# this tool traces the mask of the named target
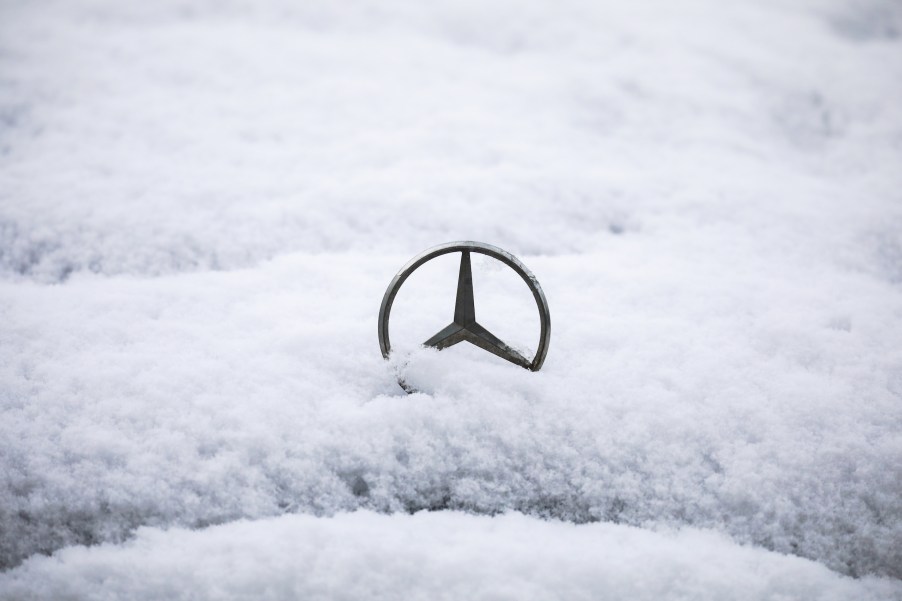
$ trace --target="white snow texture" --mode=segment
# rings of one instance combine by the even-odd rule
[[[205,590],[208,598],[363,597],[402,598],[877,598],[902,595],[902,6],[896,0],[659,0],[250,2],[0,1],[0,568],[0,598],[165,598]],[[392,313],[393,361],[381,359],[375,320],[386,285],[406,260],[427,247],[453,240],[479,240],[510,250],[537,275],[552,310],[551,347],[543,370],[532,374],[464,343],[439,352],[418,347],[452,317],[458,257],[434,259],[405,282]],[[537,347],[538,316],[524,282],[496,261],[474,256],[478,321],[526,354]],[[396,384],[399,374],[422,391],[408,396]],[[471,583],[448,581],[455,569],[472,575]],[[312,563],[339,575],[318,581]]]
[[[745,599],[868,600],[887,599],[897,590],[891,581],[870,577],[855,581],[808,560],[737,546],[722,535],[687,528],[678,533],[657,533],[609,523],[577,526],[538,520],[517,514],[489,518],[445,511],[385,516],[363,511],[325,519],[299,514],[249,522],[239,521],[201,531],[139,529],[136,538],[123,546],[77,547],[61,551],[51,558],[35,558],[5,580],[10,596],[67,600],[86,590],[90,599],[164,599],[231,598],[257,601],[295,599],[396,599],[427,600],[538,599],[655,601],[669,598],[725,601]]]

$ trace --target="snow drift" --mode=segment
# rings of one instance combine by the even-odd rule
[[[46,1],[0,7],[0,562],[5,568],[73,544],[120,543],[144,526],[190,528],[297,513],[324,516],[360,509],[390,514],[445,509],[492,515],[513,511],[582,524],[600,522],[665,529],[686,526],[715,530],[737,542],[808,558],[847,575],[902,578],[902,107],[902,14],[894,2],[617,3],[357,3],[351,6],[260,3],[124,5],[100,0],[80,3]],[[552,344],[544,369],[534,375],[462,346],[438,353],[415,349],[451,316],[455,265],[440,262],[406,284],[392,315],[398,359],[387,365],[378,353],[375,318],[384,288],[401,264],[427,246],[455,239],[478,239],[512,251],[538,275],[552,310]],[[478,319],[521,349],[535,345],[534,310],[525,288],[489,261],[474,262]],[[18,582],[52,565],[35,560],[10,574]],[[407,397],[395,384],[398,369],[424,392]],[[74,566],[91,551],[71,550]]]

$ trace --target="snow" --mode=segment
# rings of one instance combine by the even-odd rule
[[[902,591],[897,584],[874,578],[855,580],[839,575],[814,562],[736,545],[720,534],[688,528],[678,532],[657,533],[621,525],[605,524],[574,525],[509,514],[492,518],[451,512],[383,515],[360,511],[326,520],[301,514],[255,521],[239,521],[201,531],[142,529],[125,545],[69,548],[51,558],[35,557],[14,572],[0,576],[10,598],[81,599],[305,599],[493,599],[552,600],[607,599],[656,600],[664,598],[726,601],[735,599],[878,600]]]
[[[622,591],[611,597],[740,598],[871,598],[902,594],[902,107],[902,8],[890,0],[546,2],[208,3],[43,0],[0,5],[0,565],[0,594],[44,597],[101,597],[107,572],[125,597],[162,596],[167,580],[236,597],[270,583],[313,596],[382,587],[385,597],[449,595],[546,598],[572,575],[573,592]],[[470,238],[512,251],[538,276],[552,310],[551,347],[542,371],[532,374],[463,344],[438,353],[416,347],[451,320],[457,263],[451,256],[432,260],[405,283],[392,310],[393,361],[380,358],[375,321],[383,292],[397,269],[427,246]],[[526,353],[537,345],[538,319],[531,296],[517,275],[486,257],[473,257],[479,323]],[[272,560],[282,548],[335,563],[337,575],[379,569],[385,580],[312,580],[311,571]],[[414,575],[389,561],[393,553],[418,559],[442,551],[422,533],[455,549]],[[472,590],[447,581],[454,561],[475,573]],[[524,539],[549,541],[533,558],[517,550]],[[481,571],[492,548],[504,580]],[[422,392],[408,396],[396,384],[398,373]],[[609,541],[620,541],[629,559],[610,554]]]

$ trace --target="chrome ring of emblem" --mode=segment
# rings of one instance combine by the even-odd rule
[[[550,341],[550,311],[541,286],[531,271],[510,253],[492,245],[473,241],[458,241],[445,243],[426,250],[411,259],[393,278],[386,291],[379,311],[378,326],[379,343],[383,357],[388,360],[391,352],[389,333],[389,321],[392,304],[403,283],[418,268],[433,258],[455,252],[461,252],[461,258],[454,315],[453,321],[423,344],[440,350],[463,341],[467,341],[504,359],[531,371],[538,371],[543,365]],[[476,321],[470,256],[471,252],[487,255],[512,268],[526,283],[535,299],[540,314],[540,341],[534,357],[531,361],[493,335]],[[407,392],[414,392],[402,379],[398,382]]]

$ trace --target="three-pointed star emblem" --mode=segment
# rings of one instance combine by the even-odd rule
[[[462,251],[461,256],[453,321],[426,341],[423,345],[439,349],[443,349],[464,341],[469,342],[515,364],[528,369],[532,363],[522,355],[499,339],[476,321],[471,262],[469,251]]]
[[[550,312],[542,289],[532,272],[515,257],[503,249],[482,242],[462,241],[442,244],[426,250],[414,257],[394,276],[384,294],[378,317],[378,331],[380,348],[384,358],[389,359],[392,351],[389,333],[389,322],[393,302],[401,286],[414,271],[433,258],[450,253],[461,252],[461,258],[453,321],[425,342],[426,346],[443,349],[463,341],[469,342],[527,370],[537,371],[542,367],[550,342]],[[510,267],[523,279],[533,296],[539,311],[540,325],[539,345],[531,361],[499,339],[476,321],[471,263],[471,256],[473,252],[489,256]],[[399,374],[399,383],[407,392],[413,392],[413,388],[405,384],[403,377]]]

